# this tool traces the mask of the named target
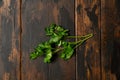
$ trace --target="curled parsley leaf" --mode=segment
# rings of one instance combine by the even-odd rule
[[[65,60],[67,60],[71,58],[74,53],[74,50],[84,42],[88,39],[92,37],[94,35],[91,33],[84,36],[69,36],[68,33],[68,29],[64,29],[64,28],[60,26],[55,24],[51,24],[49,27],[45,28],[46,35],[50,37],[51,38],[47,41],[41,43],[37,45],[37,47],[33,50],[35,51],[31,52],[30,56],[30,60],[31,58],[32,60],[38,58],[40,56],[44,56],[44,61],[45,63],[49,63],[53,61],[51,61],[53,57],[53,55],[54,55],[58,53],[60,53],[59,57],[60,55],[60,59],[61,58]],[[70,39],[73,38],[78,38],[81,40],[74,42],[69,42],[65,39]]]

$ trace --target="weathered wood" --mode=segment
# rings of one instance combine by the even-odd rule
[[[100,58],[100,0],[76,0],[75,10],[76,20],[75,18],[76,28],[76,35],[85,35],[89,33],[93,33],[94,35],[94,37],[93,37],[86,42],[80,47],[78,48],[80,49],[77,49],[76,57],[77,59],[76,58],[77,65],[76,65],[77,67],[76,74],[77,72],[76,76],[77,80],[101,80],[101,75]]]
[[[55,23],[63,26],[66,28],[70,29],[72,35],[74,35],[74,0],[66,0],[68,1],[62,0],[23,0],[22,3],[22,44],[22,80],[75,80],[75,57],[67,61],[64,61],[58,58],[52,63],[48,64],[43,63],[43,58],[41,57],[33,61],[30,60],[29,57],[30,52],[32,52],[34,48],[37,44],[47,40],[46,36],[45,35],[44,28],[51,24],[51,23]]]
[[[120,80],[120,24],[120,0],[0,0],[0,80]],[[93,33],[95,37],[93,37],[86,42],[80,47],[76,50],[76,58],[75,55],[70,60],[66,61],[64,61],[58,57],[51,63],[46,65],[43,61],[43,57],[41,57],[33,61],[29,59],[30,51],[31,53],[37,44],[42,42],[48,39],[45,35],[44,28],[51,24],[52,23],[54,23],[59,24],[66,28],[70,29],[70,34],[75,36],[74,32],[77,35],[85,35],[89,33]],[[74,24],[75,26],[75,31],[74,28]]]
[[[20,48],[19,46],[20,42],[20,38],[19,34],[20,30],[19,17],[20,13],[19,15],[19,0],[0,0],[0,80],[20,80],[20,73],[19,68],[20,70],[19,64],[20,60],[19,62],[19,58],[20,52],[19,54]]]
[[[120,6],[120,0],[101,0],[101,5],[102,3],[101,8],[101,59],[102,65],[101,63],[102,67],[102,80],[120,80],[120,61],[119,63],[120,59],[120,8],[119,10]]]

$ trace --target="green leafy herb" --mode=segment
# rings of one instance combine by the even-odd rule
[[[33,50],[35,51],[31,52],[30,56],[30,60],[31,58],[32,60],[38,58],[40,56],[44,56],[44,61],[45,63],[49,63],[53,61],[51,61],[53,57],[53,55],[54,55],[58,53],[59,53],[60,58],[65,59],[63,60],[67,60],[71,58],[73,54],[75,49],[88,39],[92,37],[94,35],[91,33],[84,36],[72,36],[68,35],[68,30],[63,28],[63,27],[60,26],[55,24],[51,24],[50,26],[45,29],[46,35],[50,37],[51,38],[47,41],[41,43],[37,45],[37,47]],[[71,39],[72,38],[77,38],[81,40],[75,42],[71,42],[67,41],[67,39]]]

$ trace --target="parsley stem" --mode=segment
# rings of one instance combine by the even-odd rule
[[[67,36],[67,38],[85,38],[91,36],[92,38],[93,34],[92,33],[82,36]]]
[[[80,42],[78,43],[80,44],[76,44],[76,46],[72,49],[74,49],[81,45],[84,41],[82,41]]]
[[[65,48],[58,48],[53,52],[56,53],[64,49]]]
[[[76,38],[74,37],[81,38],[79,41],[75,42],[68,42],[71,44],[75,44],[75,45],[83,41],[83,42],[92,37],[94,35],[92,33],[88,34],[84,36],[67,36],[72,38],[72,37]]]
[[[93,34],[87,34],[89,35],[85,35],[85,38],[76,42],[76,47],[75,45],[74,50],[76,48],[84,42],[93,36]]]

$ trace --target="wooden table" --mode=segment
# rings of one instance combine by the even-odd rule
[[[120,0],[0,0],[0,80],[120,80]],[[74,35],[84,35],[90,33],[94,33],[94,37],[90,39],[81,46],[82,47],[77,48],[75,55],[69,60],[67,61],[61,60],[63,59],[57,58],[53,63],[47,64],[43,63],[43,58],[39,58],[33,61],[30,60],[29,57],[30,52],[33,51],[34,47],[39,43],[48,39],[45,36],[44,28],[51,24],[51,23],[55,23],[61,25],[65,28],[66,28],[70,29],[71,33],[69,34]]]

